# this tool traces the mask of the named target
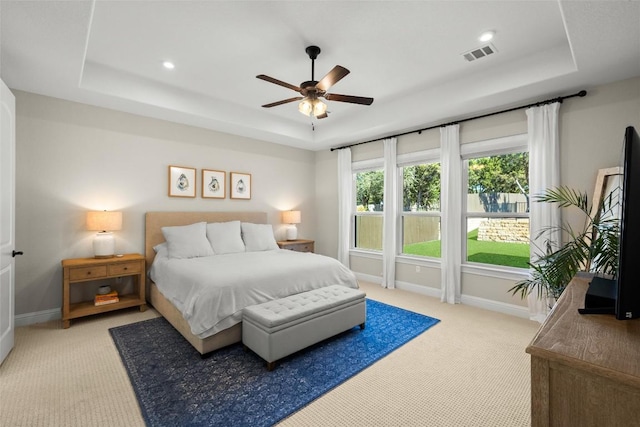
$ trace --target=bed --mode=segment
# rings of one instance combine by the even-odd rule
[[[185,337],[201,355],[240,341],[242,336],[241,324],[243,307],[322,287],[338,284],[354,288],[359,287],[354,274],[335,259],[315,254],[281,250],[277,248],[266,250],[249,250],[256,245],[250,241],[254,228],[262,227],[260,231],[266,231],[267,217],[266,212],[147,212],[145,220],[145,257],[149,275],[147,297],[151,305]],[[170,226],[169,230],[196,227],[200,230],[203,223],[208,227],[236,224],[242,223],[247,252],[223,253],[216,248],[215,254],[204,253],[188,259],[176,259],[167,255],[166,245],[174,241],[166,242],[162,228]],[[273,238],[267,245],[275,244]]]

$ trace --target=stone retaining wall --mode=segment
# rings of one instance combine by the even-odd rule
[[[529,232],[529,218],[519,218],[517,219],[488,219],[481,222],[478,231],[478,241],[492,241],[510,243],[530,243]]]

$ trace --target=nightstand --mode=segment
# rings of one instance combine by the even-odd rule
[[[277,243],[280,248],[290,250],[301,252],[314,252],[314,245],[315,241],[313,240],[298,239],[294,240],[278,241]]]
[[[71,319],[127,308],[139,306],[141,311],[146,311],[145,290],[145,257],[140,254],[126,254],[121,257],[105,258],[79,258],[62,260],[63,274],[63,285],[62,312],[63,328],[70,328]],[[134,293],[119,295],[119,301],[111,304],[95,306],[93,300],[74,303],[70,303],[70,285],[80,286],[85,283],[99,280],[120,278],[132,276],[134,280]]]

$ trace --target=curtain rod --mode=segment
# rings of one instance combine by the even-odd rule
[[[583,97],[587,95],[587,90],[582,90],[574,94],[555,98],[508,109],[476,116],[442,124],[432,126],[420,129],[378,138],[371,140],[360,142],[338,147],[331,148],[330,151],[338,150],[369,143],[381,140],[387,138],[397,137],[414,133],[418,133],[419,134],[424,131],[440,127],[444,127],[464,122],[487,117],[495,115],[514,111],[526,108],[539,106],[558,102],[562,103],[564,99],[576,97]]]

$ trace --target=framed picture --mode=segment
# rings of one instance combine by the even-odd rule
[[[192,168],[177,166],[169,166],[168,195],[171,197],[189,197],[194,198],[196,195],[196,182],[195,178],[196,174],[196,169]]]
[[[251,174],[234,172],[230,172],[230,197],[233,199],[251,199]]]
[[[224,199],[225,197],[226,179],[225,181],[226,175],[225,171],[212,170],[202,169],[202,198],[211,198]]]

